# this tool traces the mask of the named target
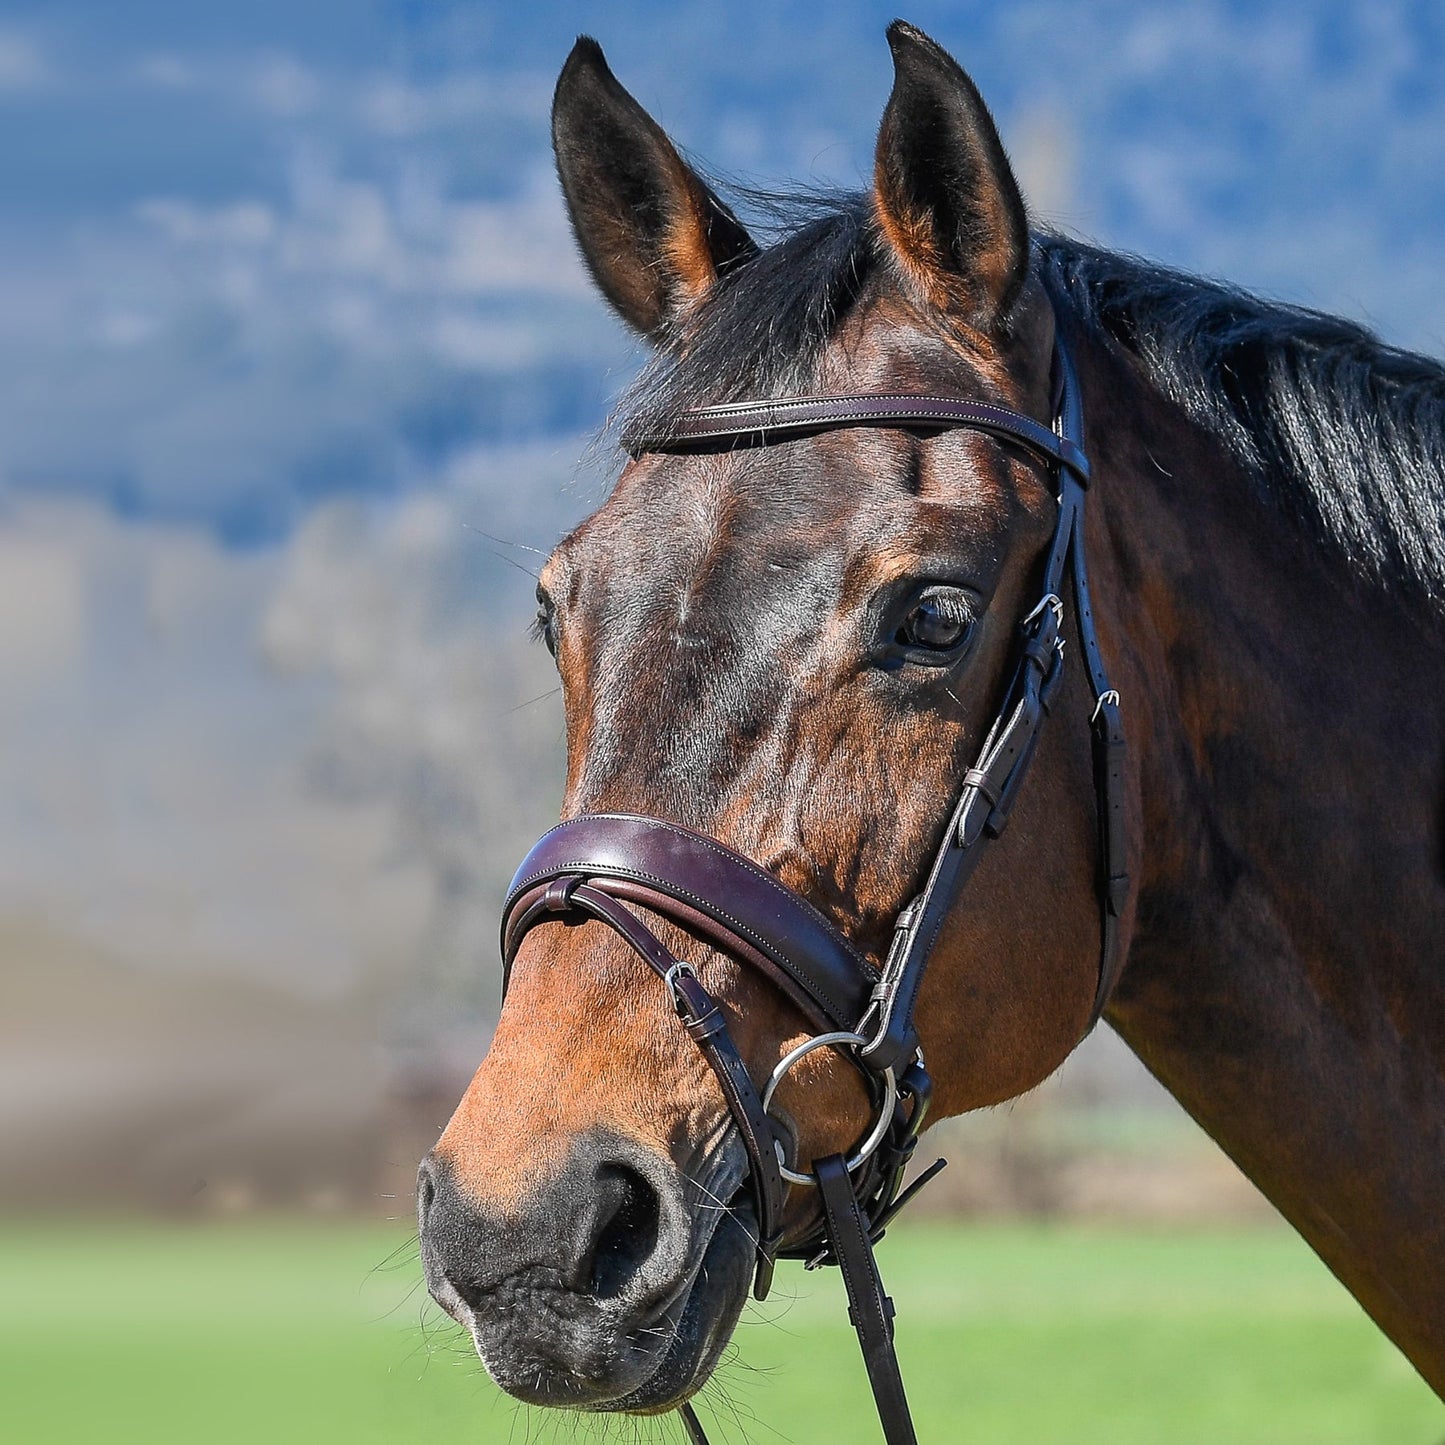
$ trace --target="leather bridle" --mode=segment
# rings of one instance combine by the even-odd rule
[[[926,882],[898,919],[880,972],[813,906],[761,867],[714,839],[661,819],[626,815],[581,815],[549,831],[532,849],[512,881],[503,912],[502,951],[507,974],[527,932],[546,921],[594,919],[611,927],[668,987],[676,1012],[715,1074],[745,1147],[758,1234],[754,1296],[765,1298],[778,1256],[839,1265],[888,1445],[917,1445],[892,1342],[893,1304],[884,1293],[872,1251],[887,1224],[944,1162],[938,1161],[904,1190],[904,1175],[926,1118],[931,1089],[913,1017],[928,961],[949,912],[988,842],[1002,833],[1063,675],[1065,574],[1072,576],[1075,622],[1092,691],[1101,933],[1098,979],[1087,1034],[1108,1002],[1120,965],[1117,928],[1129,889],[1125,855],[1124,744],[1118,694],[1109,684],[1096,632],[1086,569],[1083,514],[1089,479],[1077,378],[1063,337],[1053,344],[1053,427],[1001,406],[950,397],[902,394],[810,397],[743,402],[686,411],[662,431],[625,436],[630,454],[760,445],[840,427],[971,428],[1023,446],[1057,477],[1058,519],[1045,561],[1038,602],[1022,620],[1011,683],[974,764],[966,771]],[[638,908],[660,915],[724,954],[761,972],[795,1005],[818,1034],[781,1060],[761,1097],[731,1038],[723,1015],[688,963],[677,959],[639,915]],[[852,1155],[815,1160],[812,1178],[788,1166],[788,1137],[770,1121],[766,1106],[782,1077],[808,1050],[836,1046],[858,1067],[873,1100],[878,1120]],[[824,1215],[802,1240],[782,1249],[785,1180],[819,1186]],[[706,1443],[690,1404],[679,1407],[691,1440]]]

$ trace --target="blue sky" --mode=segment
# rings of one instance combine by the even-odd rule
[[[0,8],[0,490],[94,496],[118,515],[197,522],[235,546],[280,543],[322,499],[342,494],[382,497],[442,484],[448,467],[480,447],[579,435],[596,423],[636,355],[584,286],[551,181],[545,123],[553,76],[578,30],[597,33],[620,75],[693,152],[726,173],[851,184],[862,178],[891,73],[881,33],[893,9],[871,3],[632,6],[313,0],[303,5],[11,0]],[[908,14],[955,51],[991,99],[1038,211],[1096,239],[1370,320],[1393,339],[1430,351],[1445,348],[1445,304],[1437,298],[1445,201],[1445,12],[1434,4],[1200,0],[1154,5],[920,3]]]

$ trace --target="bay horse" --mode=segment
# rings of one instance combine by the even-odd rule
[[[1100,988],[1100,800],[1089,720],[1105,703],[1084,647],[1067,650],[1012,816],[939,922],[914,1013],[939,1118],[1003,1101],[1045,1080],[1079,1041],[1100,1002],[1111,1025],[1296,1228],[1438,1393],[1445,1379],[1445,370],[1346,323],[1031,229],[994,122],[970,77],[928,37],[898,21],[888,31],[895,69],[869,193],[803,209],[778,240],[761,247],[582,38],[560,74],[552,119],[557,165],[581,255],[607,302],[656,352],[627,402],[624,434],[641,438],[605,504],[560,543],[541,572],[539,630],[560,671],[568,738],[564,821],[620,814],[725,854],[738,887],[776,887],[878,978],[1001,701],[1080,459],[1053,467],[1027,431],[1056,417],[1061,350],[1073,357],[1092,473],[1078,538],[1090,561],[1094,636],[1129,736],[1112,795],[1124,842],[1110,915],[1119,968]],[[744,1094],[787,1069],[766,1109],[787,1180],[774,1247],[816,1237],[821,1213],[811,1169],[856,1148],[879,1104],[846,1048],[794,1053],[820,1030],[806,1001],[678,912],[633,902],[629,925],[576,914],[576,881],[544,883],[558,909],[510,941],[509,987],[489,1053],[419,1176],[419,1233],[430,1292],[467,1329],[495,1382],[524,1402],[648,1414],[682,1406],[710,1375],[742,1309],[760,1241],[759,1153],[678,989],[703,985],[734,1044]],[[817,398],[944,398],[960,415],[1014,417],[1013,430],[828,413],[828,425],[676,446],[678,419]],[[663,989],[638,960],[652,946],[675,964]]]

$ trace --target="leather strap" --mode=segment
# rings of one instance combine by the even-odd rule
[[[849,1317],[857,1335],[887,1445],[917,1445],[894,1343],[894,1305],[884,1290],[875,1259],[869,1227],[860,1208],[842,1155],[831,1155],[814,1163],[825,1212],[830,1246],[842,1273],[849,1302]]]
[[[690,1402],[685,1402],[677,1407],[677,1412],[681,1419],[690,1445],[709,1445],[705,1432]]]
[[[1096,627],[1089,585],[1084,527],[1084,479],[1067,470],[1061,476],[1061,505],[1066,502],[1073,514],[1069,543],[1077,628],[1083,657],[1096,704],[1090,719],[1093,741],[1098,846],[1097,879],[1101,921],[1100,962],[1095,997],[1084,1033],[1091,1031],[1102,1015],[1123,966],[1118,924],[1132,887],[1127,864],[1126,747],[1119,693],[1111,686]],[[1055,370],[1057,426],[1083,444],[1084,426],[1080,389],[1069,349],[1062,344],[1056,348]]]
[[[608,925],[670,986],[679,1016],[705,1052],[747,1149],[760,1233],[755,1294],[765,1296],[776,1256],[809,1258],[817,1253],[821,1222],[785,1251],[778,1248],[783,1193],[775,1135],[716,1008],[686,963],[680,963],[634,910],[638,904],[674,922],[734,958],[755,965],[801,1003],[805,1015],[820,1032],[852,1032],[866,1008],[877,973],[818,912],[756,864],[714,840],[673,823],[627,815],[584,815],[552,829],[534,848],[517,873],[503,911],[504,990],[521,942],[534,927],[556,918],[593,918]],[[920,1064],[898,1071],[899,1097],[883,1143],[858,1172],[854,1182],[875,1220],[894,1202],[927,1113],[931,1084]],[[880,1077],[849,1052],[871,1090]],[[821,977],[833,982],[826,1004],[815,996]],[[849,998],[848,1013],[834,1012],[838,992]]]
[[[918,1051],[918,1038],[913,1020],[928,961],[955,900],[975,868],[988,841],[1002,833],[1033,752],[1037,735],[1063,673],[1057,610],[1047,606],[1037,614],[1009,692],[1014,701],[996,720],[973,767],[969,770],[922,892],[898,919],[887,961],[873,996],[872,1038],[860,1055],[874,1068],[899,1067]]]
[[[761,1300],[769,1293],[779,1243],[786,1186],[780,1172],[774,1130],[718,1007],[689,965],[678,960],[631,910],[575,873],[530,890],[515,925],[519,936],[545,921],[584,915],[608,924],[669,987],[677,1014],[703,1054],[720,1087],[747,1154],[758,1232],[754,1295]]]
[[[817,396],[730,403],[687,410],[662,430],[626,432],[622,440],[626,450],[635,457],[651,451],[678,451],[695,444],[723,441],[733,445],[764,444],[811,432],[849,426],[965,427],[989,432],[1024,446],[1046,462],[1071,468],[1087,479],[1089,462],[1071,434],[1060,435],[1022,413],[988,403],[957,397],[882,393],[833,396]]]
[[[882,1224],[871,1224],[861,1207],[843,1156],[834,1154],[814,1163],[824,1209],[829,1245],[827,1262],[840,1265],[849,1304],[849,1319],[856,1332],[887,1445],[918,1445],[894,1342],[895,1305],[884,1289],[873,1248],[882,1235]],[[690,1445],[708,1445],[706,1434],[690,1402],[676,1407]],[[899,1202],[899,1207],[944,1165],[940,1159]]]
[[[502,953],[508,968],[525,931],[517,927],[519,902],[552,879],[576,875],[606,883],[609,892],[654,909],[726,951],[742,952],[777,984],[822,1032],[853,1029],[864,1012],[877,971],[821,913],[760,866],[717,840],[664,820],[621,814],[595,814],[564,822],[543,836],[524,859],[511,883],[503,913]]]
[[[1041,600],[1024,625],[1019,662],[1001,710],[973,767],[965,773],[959,797],[922,892],[900,916],[874,1000],[873,1038],[860,1054],[873,1067],[897,1066],[918,1049],[913,1017],[928,962],[948,914],[988,841],[1001,835],[1062,677],[1063,643],[1058,631],[1065,611],[1062,599],[1066,571],[1072,571],[1076,626],[1096,703],[1091,722],[1094,738],[1101,933],[1096,991],[1084,1033],[1096,1026],[1121,968],[1117,923],[1129,890],[1124,832],[1124,740],[1117,692],[1110,686],[1098,640],[1089,592],[1082,520],[1089,472],[1066,462],[1059,467],[1059,516],[1044,566]],[[1055,423],[1082,456],[1083,424],[1077,381],[1066,345],[1059,338],[1055,354]]]
[[[668,978],[677,1012],[691,1038],[698,1044],[719,1083],[728,1109],[742,1136],[753,1183],[758,1232],[753,1292],[756,1299],[764,1300],[770,1291],[776,1255],[781,1240],[785,1187],[780,1171],[773,1129],[720,1010],[687,965],[676,965]]]

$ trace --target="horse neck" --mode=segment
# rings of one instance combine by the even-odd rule
[[[1097,481],[1091,497],[1096,602],[1115,654],[1138,773],[1141,851],[1135,932],[1109,1018],[1135,1051],[1305,1237],[1438,1391],[1445,1391],[1445,981],[1445,708],[1445,647],[1406,603],[1345,578],[1345,566],[1272,509],[1232,457],[1115,357],[1089,353],[1084,388]]]

